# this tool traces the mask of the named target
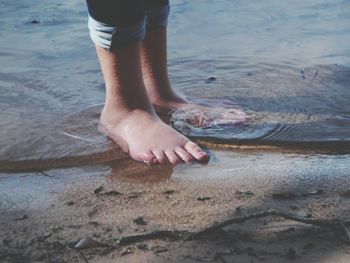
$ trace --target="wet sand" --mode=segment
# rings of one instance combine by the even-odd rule
[[[348,220],[350,216],[349,155],[345,155],[341,158],[331,155],[308,156],[301,154],[271,153],[242,153],[235,151],[211,151],[212,161],[208,164],[181,165],[175,168],[168,166],[146,166],[127,159],[120,163],[111,163],[107,166],[92,166],[50,170],[33,173],[1,174],[0,199],[1,218],[0,225],[1,238],[0,255],[2,262],[291,262],[347,262],[350,253],[349,240],[343,228],[312,225],[313,221]],[[311,225],[277,216],[268,216],[230,224],[193,239],[188,238],[193,234],[229,219],[252,215],[273,209],[310,221]],[[79,249],[74,248],[80,239],[87,241]]]
[[[350,108],[349,4],[341,0],[335,0],[330,4],[320,0],[287,2],[275,1],[203,1],[199,6],[195,1],[173,0],[169,25],[169,69],[171,81],[178,92],[199,103],[227,108],[237,105],[252,116],[252,122],[242,127],[216,127],[201,129],[187,125],[185,119],[192,116],[176,115],[170,124],[207,148],[212,158],[208,165],[148,166],[134,162],[114,147],[97,129],[99,114],[105,96],[103,81],[94,48],[88,36],[86,6],[80,1],[41,1],[26,3],[16,0],[3,0],[0,4],[0,62],[0,115],[0,262],[269,262],[349,262],[350,250],[346,229],[350,228],[345,221],[350,220]]]

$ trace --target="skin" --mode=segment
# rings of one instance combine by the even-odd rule
[[[167,35],[166,28],[162,28],[148,32],[141,44],[141,60],[143,77],[147,92],[152,104],[157,111],[166,112],[189,105],[190,103],[177,94],[173,89],[170,83],[168,75],[167,58]]]
[[[167,37],[166,28],[161,28],[147,33],[143,41],[131,44],[126,47],[111,52],[97,46],[96,48],[103,74],[106,87],[106,94],[105,105],[101,114],[100,130],[115,142],[135,160],[151,164],[167,164],[190,163],[194,160],[205,162],[209,159],[209,155],[196,144],[164,123],[157,115],[155,109],[164,112],[189,107],[197,107],[179,96],[172,88],[169,80],[167,66]]]
[[[189,163],[195,159],[199,161],[207,161],[209,157],[199,146],[164,123],[160,119],[155,112],[151,102],[156,96],[148,95],[146,88],[141,65],[141,49],[142,43],[135,43],[113,52],[110,52],[99,47],[96,47],[106,86],[106,96],[105,105],[101,114],[100,129],[110,138],[115,142],[135,160],[151,164],[163,164],[170,163],[174,165],[182,162]],[[154,54],[154,50],[148,50],[142,47],[144,56],[148,54]],[[148,86],[151,87],[151,75],[148,79]],[[157,99],[163,97],[158,95]],[[150,73],[150,69],[145,71]]]
[[[167,31],[166,27],[165,27],[154,30],[147,33],[144,39],[141,43],[141,58],[143,78],[149,98],[155,110],[161,113],[168,113],[179,109],[187,112],[190,114],[196,113],[201,117],[205,117],[206,113],[212,112],[214,108],[191,103],[183,98],[173,89],[169,80],[167,62]],[[215,121],[221,123],[226,123],[237,124],[244,123],[249,117],[242,111],[238,109],[222,109],[218,115]],[[197,118],[195,126],[199,127],[206,126],[199,123],[202,121]]]

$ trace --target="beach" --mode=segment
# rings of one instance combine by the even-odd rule
[[[191,123],[194,114],[178,111],[161,117],[171,126],[200,145],[211,156],[208,164],[148,165],[134,161],[97,129],[105,95],[105,88],[95,50],[88,34],[86,4],[78,0],[25,3],[5,0],[0,3],[0,126],[0,262],[269,262],[350,262],[350,107],[350,32],[349,3],[339,0],[330,3],[318,0],[283,3],[273,0],[265,2],[213,1],[171,1],[168,34],[169,72],[172,84],[179,93],[189,100],[204,106],[224,110],[239,107],[251,117],[246,125],[215,125],[199,129]]]
[[[346,232],[346,224],[342,227],[339,222],[349,220],[349,201],[348,160],[338,161],[338,167],[319,168],[317,164],[309,165],[313,160],[303,160],[305,156],[290,154],[286,157],[279,153],[254,154],[254,162],[251,153],[230,153],[223,151],[215,151],[218,160],[226,160],[219,170],[216,164],[209,164],[204,168],[200,163],[189,169],[185,167],[151,167],[128,160],[117,165],[59,169],[42,172],[13,174],[1,178],[1,222],[2,244],[0,252],[3,262],[348,262],[349,252],[349,238]],[[232,166],[238,156],[247,161],[255,163],[255,169]],[[291,163],[297,164],[298,169],[290,173]],[[323,156],[325,162],[332,160],[331,156]],[[282,162],[271,164],[271,160],[278,160]],[[282,216],[295,216],[292,220]],[[223,228],[216,226],[224,222]],[[200,171],[194,175],[193,169]],[[319,176],[312,177],[308,173]]]

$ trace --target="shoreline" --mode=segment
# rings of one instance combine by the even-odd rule
[[[339,175],[331,177],[317,175],[316,170],[310,169],[312,161],[308,160],[308,171],[315,174],[302,175],[289,163],[290,174],[282,174],[281,170],[269,167],[270,176],[262,168],[269,158],[267,153],[254,156],[263,160],[255,161],[257,172],[247,172],[251,167],[241,170],[242,175],[235,174],[242,168],[234,169],[236,153],[215,151],[216,161],[204,166],[155,167],[137,166],[133,160],[113,167],[99,166],[53,169],[40,176],[36,173],[4,174],[0,177],[2,193],[0,200],[1,215],[0,228],[2,239],[0,255],[4,262],[198,262],[291,262],[347,262],[350,250],[344,229],[311,225],[274,215],[255,218],[254,215],[274,209],[310,221],[346,220],[350,218],[349,184],[341,175],[345,170],[333,170]],[[208,229],[217,223],[249,216],[249,220],[228,224],[191,240],[187,236]],[[240,157],[241,165],[253,162],[247,157]],[[80,245],[80,249],[74,248],[80,240]],[[279,161],[274,154],[270,159]],[[305,175],[311,177],[304,180]]]

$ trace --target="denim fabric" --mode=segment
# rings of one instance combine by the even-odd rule
[[[168,0],[87,0],[89,15],[88,27],[90,31],[90,37],[95,44],[110,51],[126,46],[131,43],[142,40],[147,30],[148,31],[167,26],[170,9]]]
[[[166,27],[168,24],[168,17],[170,12],[170,8],[169,4],[164,6],[150,6],[146,8],[146,22],[147,30],[152,30],[156,29],[160,27]]]

